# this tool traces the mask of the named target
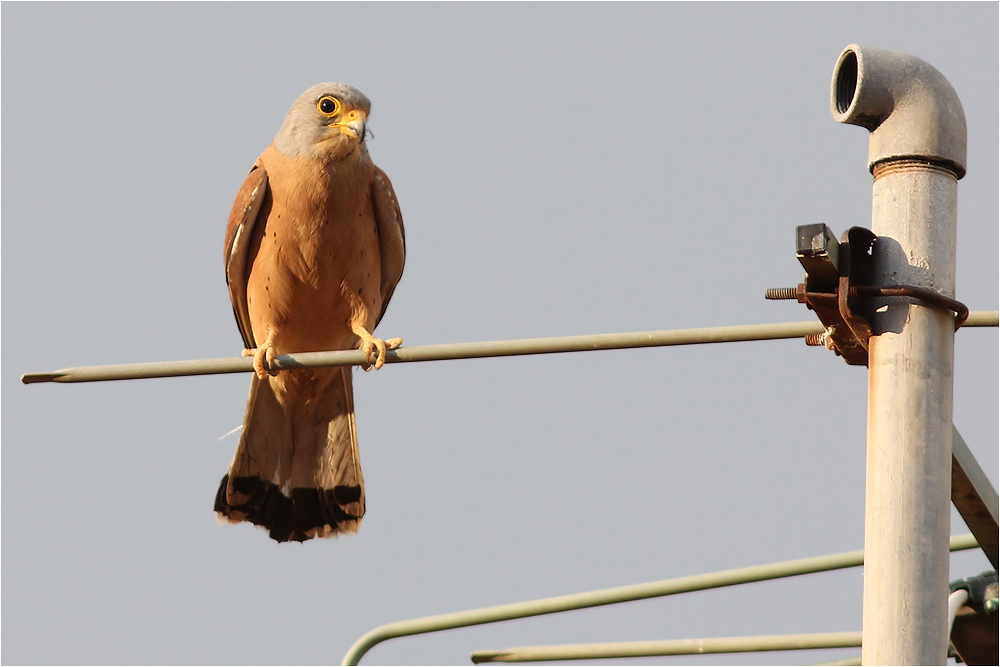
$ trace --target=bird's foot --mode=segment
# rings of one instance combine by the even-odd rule
[[[273,333],[269,333],[268,337],[263,344],[253,349],[243,349],[242,356],[249,357],[253,357],[253,368],[259,379],[263,379],[269,375],[274,376],[278,375],[278,370],[274,366],[276,352],[273,343]]]
[[[372,365],[372,357],[375,356],[373,364],[375,369],[381,368],[385,362],[386,351],[397,349],[403,343],[402,338],[393,338],[385,340],[375,337],[363,327],[355,326],[353,329],[354,333],[361,339],[360,349],[364,351],[368,362]],[[363,366],[365,371],[370,371],[371,365]]]

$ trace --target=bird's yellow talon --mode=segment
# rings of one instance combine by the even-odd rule
[[[241,354],[245,357],[253,357],[253,368],[258,377],[262,380],[269,375],[275,377],[278,373],[278,369],[274,368],[276,353],[273,344],[273,332],[271,332],[263,344],[256,348],[250,349],[244,349]]]
[[[373,365],[375,369],[379,369],[384,365],[386,356],[386,351],[398,348],[402,343],[402,338],[394,338],[386,340],[375,337],[364,328],[355,326],[353,331],[361,340],[360,349],[365,352],[366,359],[371,365],[363,365],[362,368],[366,371],[370,371]],[[373,363],[372,359],[373,354],[375,358]]]

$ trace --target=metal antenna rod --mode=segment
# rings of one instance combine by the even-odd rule
[[[343,658],[341,665],[356,665],[371,648],[390,639],[517,619],[679,594],[843,569],[861,566],[864,560],[864,550],[859,550],[736,569],[559,596],[393,622],[371,630],[358,639]],[[949,539],[949,550],[957,551],[975,548],[977,544],[974,535],[955,535]]]
[[[824,331],[819,321],[753,325],[577,336],[404,347],[386,352],[386,364],[393,363],[544,354],[568,352],[794,338]],[[217,359],[71,368],[45,373],[28,373],[21,378],[25,384],[43,382],[81,382],[248,372],[252,370],[252,361],[248,358]],[[310,367],[362,365],[367,361],[361,350],[345,350],[278,355],[275,366],[280,370]]]
[[[823,333],[823,325],[817,321],[802,322],[575,336],[406,347],[387,351],[386,363],[399,363],[511,356],[729,342],[787,339]],[[156,378],[252,372],[252,360],[243,357],[78,367],[38,373],[27,373],[21,377],[24,384],[52,382],[67,383]],[[366,363],[364,354],[360,349],[280,355],[276,358],[276,368],[283,369],[334,366],[362,365]],[[997,326],[1000,322],[1000,311],[978,311],[971,314],[964,327]]]

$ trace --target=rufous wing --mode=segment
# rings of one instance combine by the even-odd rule
[[[263,167],[255,165],[239,190],[229,217],[224,253],[226,279],[235,316],[246,348],[251,349],[256,347],[250,320],[247,296],[247,285],[250,268],[256,248],[254,240],[259,238],[262,225],[270,199],[267,173]]]
[[[375,177],[372,184],[372,200],[379,239],[381,262],[381,277],[380,288],[382,304],[380,313],[376,321],[376,326],[384,314],[396,286],[402,274],[405,260],[405,231],[399,206],[390,181],[381,169],[375,166]]]

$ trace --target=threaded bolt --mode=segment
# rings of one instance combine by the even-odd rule
[[[797,299],[796,288],[768,288],[765,293],[765,299],[772,300],[790,300]]]
[[[824,334],[806,334],[804,337],[806,345],[811,346],[825,346]]]

